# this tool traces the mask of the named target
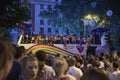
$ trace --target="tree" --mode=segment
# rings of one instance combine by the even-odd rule
[[[105,6],[109,9],[113,11],[113,15],[111,17],[107,17],[109,21],[110,24],[107,26],[111,29],[111,33],[113,38],[111,39],[113,39],[114,47],[118,50],[120,50],[119,36],[120,32],[120,0],[113,0],[115,1],[111,0],[106,0]]]
[[[23,7],[20,1],[21,0],[0,0],[0,29],[2,32],[0,33],[4,34],[1,36],[5,36],[4,33],[6,32],[3,32],[7,30],[5,29],[14,28],[15,28],[17,23],[22,23],[24,21],[28,21],[26,20],[30,19],[29,12],[28,8],[24,6]]]
[[[77,34],[81,32],[82,30],[83,32],[83,23],[81,19],[86,15],[89,13],[92,14],[101,14],[101,15],[106,12],[105,11],[104,9],[106,9],[102,7],[105,7],[101,5],[103,4],[99,2],[102,0],[62,0],[60,4],[58,4],[52,9],[44,11],[41,14],[40,12],[40,16],[43,16],[49,19],[49,23],[53,26],[55,27],[57,26],[59,27],[62,22],[62,28],[67,27],[71,28],[70,29],[70,32],[76,33]],[[61,22],[61,18],[59,18],[60,15],[58,14],[62,14],[62,20]]]

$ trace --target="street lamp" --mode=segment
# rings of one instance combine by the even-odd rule
[[[106,13],[107,17],[106,25],[110,24],[108,22],[113,14],[113,11],[112,10],[108,10]]]
[[[107,16],[110,17],[113,15],[113,11],[112,10],[108,10],[106,13]]]

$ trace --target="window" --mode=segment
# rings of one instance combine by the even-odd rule
[[[40,25],[44,25],[44,20],[40,20]]]
[[[39,34],[43,34],[44,32],[44,28],[41,27],[40,30]]]
[[[58,33],[58,30],[56,28],[55,33]]]
[[[51,5],[48,5],[48,8],[51,8]]]
[[[51,28],[48,28],[48,32],[51,33]]]
[[[47,9],[50,10],[52,10],[52,6],[50,5],[48,5]]]
[[[47,20],[47,25],[50,25],[51,24],[51,20]]]
[[[58,2],[58,0],[54,0],[57,2]]]
[[[40,9],[44,9],[44,5],[42,4],[40,4]]]

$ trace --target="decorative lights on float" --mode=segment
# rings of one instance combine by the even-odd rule
[[[87,31],[87,26],[94,27],[96,24],[100,19],[98,15],[91,15],[89,14],[85,16],[82,20],[84,24],[84,35],[86,35]]]

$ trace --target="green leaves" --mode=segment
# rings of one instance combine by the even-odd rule
[[[0,27],[7,27],[5,28],[15,27],[16,25],[16,23],[22,23],[20,22],[25,21],[29,19],[30,18],[28,9],[26,7],[22,7],[22,6],[19,0],[6,0],[8,1],[4,0],[0,0]]]
[[[118,5],[120,1],[118,0],[112,1],[114,0],[62,0],[60,5],[57,4],[54,8],[54,9],[43,12],[42,15],[43,13],[45,17],[49,19],[49,24],[53,26],[54,27],[60,27],[60,26],[63,27],[63,28],[68,27],[69,27],[71,32],[75,32],[75,33],[77,32],[78,33],[83,30],[83,21],[80,20],[85,16],[89,14],[94,15],[98,15],[100,19],[99,22],[100,22],[106,18],[106,13],[108,9],[109,9],[113,10],[113,14],[111,22],[113,19],[113,22],[110,23],[113,23],[114,21],[118,21],[116,23],[120,22],[119,21],[120,9],[120,7],[116,7],[119,6],[120,6],[120,5]],[[59,14],[62,14],[62,18],[59,17]],[[61,26],[61,25],[62,23],[62,26]]]
[[[13,28],[17,27],[16,24],[18,23],[22,23],[24,21],[28,21],[26,20],[30,19],[29,10],[27,6],[22,6],[22,3],[21,5],[20,0],[0,0],[0,37],[4,37],[7,39],[5,40],[12,41],[12,39],[8,30],[9,28]]]

